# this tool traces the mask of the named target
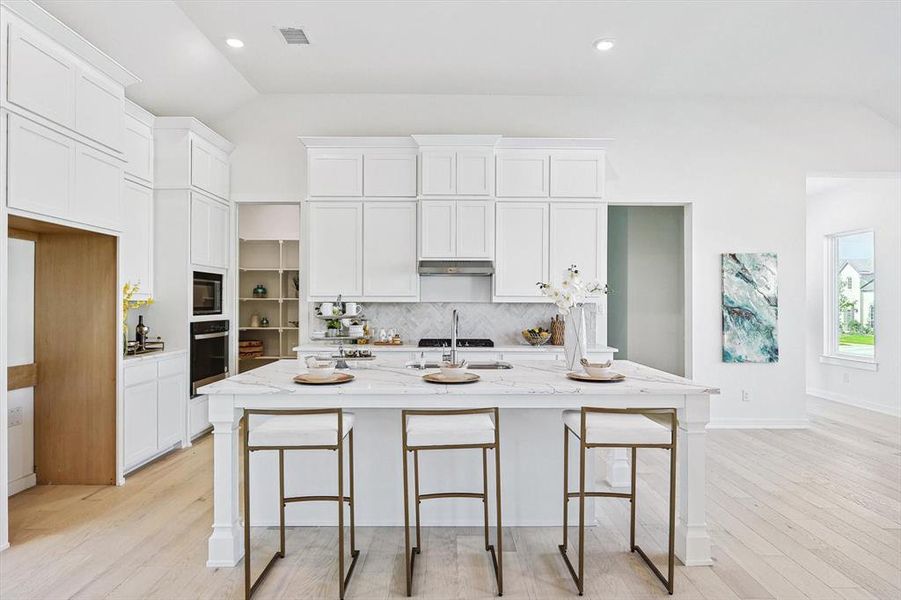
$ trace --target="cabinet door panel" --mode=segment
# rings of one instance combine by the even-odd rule
[[[187,399],[185,377],[183,373],[159,378],[157,392],[157,416],[158,420],[157,447],[160,450],[170,447],[182,439],[184,428],[183,420],[186,412],[185,403]]]
[[[362,153],[356,152],[346,153],[319,153],[311,154],[308,161],[308,178],[309,186],[308,195],[315,197],[355,197],[362,196],[363,190],[363,158]]]
[[[153,192],[148,188],[126,180],[123,185],[122,206],[122,232],[120,240],[121,281],[140,284],[139,298],[153,295],[153,272],[152,267],[153,245]]]
[[[7,96],[9,101],[67,127],[71,127],[75,124],[73,111],[75,104],[74,86],[75,82],[75,66],[63,53],[38,36],[15,25],[9,25],[8,51]]]
[[[77,80],[76,95],[76,131],[111,148],[122,149],[122,141],[124,106],[124,93],[121,88],[117,89],[84,72],[80,72]]]
[[[416,155],[412,153],[373,153],[367,152],[364,157],[364,195],[370,197],[416,197]]]
[[[493,180],[493,164],[494,160],[493,151],[489,150],[468,150],[456,152],[456,194],[461,196],[472,195],[480,196],[491,195]]]
[[[213,167],[211,149],[199,140],[193,139],[191,145],[191,184],[208,192],[213,193],[212,186],[212,181],[213,177],[212,172]]]
[[[210,265],[227,269],[228,263],[230,233],[229,222],[229,208],[217,202],[210,202],[210,230],[209,234],[210,246]]]
[[[420,229],[421,241],[421,257],[426,258],[456,258],[456,201],[422,201],[420,208],[421,225]]]
[[[132,117],[126,115],[125,128],[123,139],[123,149],[127,162],[125,168],[125,173],[153,185],[153,141],[151,128]]]
[[[309,293],[311,297],[333,297],[340,293],[346,297],[363,295],[362,277],[363,257],[362,246],[363,210],[361,202],[333,202],[309,202],[308,207],[310,278],[310,288]]]
[[[229,174],[229,163],[221,157],[214,154],[211,158],[211,173],[212,181],[211,185],[212,189],[212,193],[224,199],[228,199],[230,187]]]
[[[121,199],[122,177],[122,168],[120,162],[104,154],[85,146],[77,145],[75,161],[75,190],[71,209],[72,219],[84,223],[114,229],[121,228],[119,212]]]
[[[497,190],[496,197],[547,197],[549,192],[548,182],[549,176],[549,156],[547,152],[541,152],[522,150],[498,151],[496,160]]]
[[[555,152],[551,154],[550,181],[550,196],[555,197],[565,197],[601,198],[603,194],[605,162],[603,152],[595,151],[573,151],[569,152]]]
[[[8,206],[47,215],[64,218],[68,217],[74,170],[74,143],[51,130],[14,115],[8,115]]]
[[[364,278],[363,291],[366,298],[379,297],[395,297],[414,298],[418,297],[417,250],[417,206],[415,202],[369,202],[364,205]]]
[[[211,227],[211,202],[198,194],[191,193],[191,262],[198,265],[211,265],[211,241],[210,237]]]
[[[124,388],[124,460],[126,469],[154,455],[157,449],[157,383],[155,379],[144,383]]]
[[[555,282],[561,281],[568,267],[576,265],[585,280],[596,280],[604,285],[606,278],[606,205],[601,203],[581,204],[567,204],[551,204],[550,223],[550,279]]]
[[[452,150],[423,150],[421,154],[421,194],[426,195],[453,195],[457,193],[456,184],[456,153]]]
[[[492,258],[494,254],[494,203],[489,201],[465,201],[461,200],[456,202],[456,257],[461,258]]]
[[[549,239],[548,235],[549,207],[544,203],[520,203],[498,202],[496,209],[496,273],[494,279],[494,296],[504,298],[539,298],[541,295],[536,284],[540,281],[547,281],[549,272],[548,263]]]

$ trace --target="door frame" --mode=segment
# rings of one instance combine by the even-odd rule
[[[683,284],[684,334],[683,362],[684,376],[690,380],[693,376],[693,266],[694,262],[693,249],[693,202],[689,200],[649,199],[639,200],[607,200],[608,207],[670,207],[681,206],[683,210],[683,267],[684,279]]]

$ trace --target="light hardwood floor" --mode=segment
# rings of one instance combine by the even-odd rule
[[[817,400],[810,400],[811,428],[803,431],[721,430],[709,432],[709,523],[714,546],[714,567],[677,568],[675,597],[712,600],[786,598],[809,599],[901,599],[901,420]],[[211,520],[211,439],[206,439],[137,473],[123,487],[39,486],[10,498],[11,548],[0,554],[0,595],[4,600],[48,598],[240,598],[243,594],[242,569],[207,569],[204,565]],[[477,528],[426,528],[414,582],[416,598],[490,598],[494,592],[493,574]],[[616,499],[601,503],[600,524],[587,535],[587,598],[621,599],[662,598],[666,593],[637,556],[627,553],[628,505]],[[561,532],[555,528],[512,528],[505,531],[505,598],[575,598],[574,587],[556,548]],[[259,598],[337,598],[335,528],[290,529],[287,538],[288,557],[277,564],[258,594]],[[357,528],[361,556],[347,598],[403,597],[403,541],[401,528]],[[643,547],[660,547],[664,533],[665,454],[646,451],[640,463],[639,509]],[[257,558],[263,562],[276,546],[276,530],[254,531]],[[559,485],[556,475],[548,485]]]

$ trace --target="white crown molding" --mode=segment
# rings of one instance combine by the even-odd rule
[[[119,84],[125,87],[142,82],[139,77],[127,69],[41,7],[30,0],[3,0],[0,4],[14,14],[42,32],[108,76]]]
[[[156,116],[151,113],[139,105],[126,98],[125,101],[125,113],[146,125],[153,127]]]
[[[471,135],[451,134],[414,134],[411,136],[420,147],[427,146],[483,146],[494,147],[502,136],[498,134],[475,134]]]
[[[235,149],[235,145],[209,127],[199,120],[194,117],[156,117],[154,121],[154,128],[162,130],[188,130],[198,135],[213,144],[221,150],[229,154]]]
[[[412,136],[298,136],[298,138],[307,149],[315,148],[408,148],[415,149],[417,145]]]
[[[552,149],[607,149],[612,143],[614,138],[549,138],[501,137],[497,143],[496,148],[501,149],[529,149],[533,148]]]

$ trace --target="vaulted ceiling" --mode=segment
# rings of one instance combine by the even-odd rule
[[[157,114],[195,114],[212,121],[225,115],[257,94],[335,93],[491,94],[765,98],[807,97],[861,102],[896,124],[901,123],[901,3],[894,1],[714,2],[362,2],[147,0],[112,2],[93,0],[38,0],[41,5],[144,79],[128,95]],[[303,27],[311,42],[309,46],[287,46],[277,27]],[[592,41],[607,37],[616,39],[616,47],[604,54],[593,49]],[[246,42],[241,50],[228,47],[224,40],[234,37]]]

